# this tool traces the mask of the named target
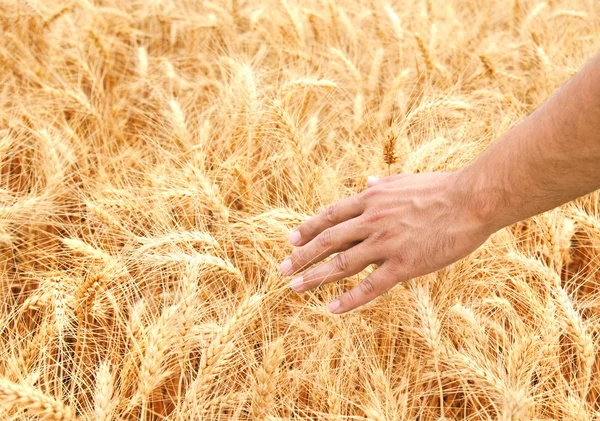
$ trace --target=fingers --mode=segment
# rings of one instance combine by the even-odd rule
[[[301,275],[294,278],[290,283],[290,287],[297,292],[303,292],[324,284],[332,282],[357,274],[377,259],[369,245],[365,242],[352,247],[348,247],[347,251],[341,252],[328,261],[318,266],[307,271]]]
[[[289,240],[293,245],[298,246],[306,244],[326,229],[362,214],[364,210],[364,203],[360,200],[358,195],[353,195],[338,202],[330,206],[316,216],[310,218],[304,222],[290,235]]]
[[[369,176],[367,180],[367,183],[368,187],[372,187],[376,185],[384,184],[404,178],[413,174],[396,174],[387,177],[381,178],[379,178],[375,176]]]
[[[402,274],[395,271],[398,267],[387,260],[384,264],[374,271],[366,278],[354,288],[346,292],[333,301],[327,306],[332,313],[338,314],[347,312],[365,304],[369,302],[390,289],[400,281],[404,280]]]
[[[361,200],[359,195],[353,195],[338,202],[330,206],[320,213],[304,222],[295,230],[289,235],[289,240],[292,245],[299,246],[306,244],[326,229],[360,215],[365,211],[365,203]],[[368,186],[371,187],[376,185],[383,184],[406,177],[412,174],[397,174],[383,178],[378,178],[371,175],[368,179]]]
[[[368,237],[364,224],[358,224],[354,218],[324,230],[314,238],[307,244],[294,250],[289,258],[284,261],[281,265],[281,271],[286,275],[291,275],[306,267],[319,262],[332,254],[343,250],[351,243],[359,242]]]

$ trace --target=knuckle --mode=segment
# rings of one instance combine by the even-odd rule
[[[378,195],[379,189],[376,187],[372,187],[363,191],[358,195],[360,200],[363,201],[367,201],[371,200]]]
[[[314,270],[308,270],[302,275],[303,279],[303,284],[308,287],[312,287],[317,280],[318,280],[316,275],[315,274]]]
[[[401,267],[405,265],[407,261],[407,259],[406,254],[402,251],[396,251],[390,258],[392,264],[397,267]]]
[[[313,232],[314,228],[314,225],[313,218],[308,218],[299,228],[299,230],[303,236],[305,235],[309,235]]]
[[[370,224],[379,222],[383,219],[388,215],[388,211],[384,209],[372,209],[366,212],[365,211],[364,219],[366,222]]]
[[[370,235],[370,241],[374,244],[378,245],[384,242],[388,237],[388,232],[385,230],[378,230],[380,231],[376,231]]]
[[[393,265],[387,265],[379,269],[381,272],[381,278],[382,288],[388,289],[395,285],[404,279],[404,272],[402,266]]]
[[[302,254],[302,249],[298,248],[298,249],[293,250],[290,256],[290,258],[294,267],[296,266],[300,263]]]
[[[352,196],[351,195],[350,201],[351,199],[351,205],[354,207],[358,207],[363,203],[364,199],[364,192],[365,191],[361,192]]]
[[[319,236],[319,246],[323,248],[328,248],[332,246],[333,244],[333,234],[331,229],[325,229]]]
[[[356,303],[357,302],[356,297],[356,292],[352,289],[345,294],[345,296],[347,304],[349,307],[353,307]]]
[[[336,271],[341,272],[346,272],[348,269],[349,265],[347,253],[339,253],[334,259],[334,267]]]
[[[414,259],[404,253],[397,253],[390,261],[391,265],[387,268],[388,270],[388,277],[394,280],[393,284],[395,284],[401,281],[406,281],[413,278],[416,272],[416,268],[415,266],[417,259]]]
[[[359,285],[360,288],[362,292],[366,295],[371,295],[375,293],[376,289],[374,285],[373,286],[373,281],[369,278],[365,278]]]
[[[325,212],[325,218],[329,223],[333,224],[337,223],[339,210],[337,204],[335,204],[328,207]]]

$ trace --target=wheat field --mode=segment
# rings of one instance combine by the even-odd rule
[[[370,271],[298,295],[277,268],[293,249],[286,239],[293,228],[328,205],[365,189],[367,176],[459,169],[534,109],[600,48],[600,6],[593,0],[410,0],[406,1],[292,0],[80,0],[66,1],[4,0],[0,7],[0,420],[362,420],[600,420],[600,312],[600,192],[496,232],[477,252],[441,271],[399,285],[367,305],[343,315],[330,314],[325,305],[365,277]],[[383,151],[397,159],[384,163]]]

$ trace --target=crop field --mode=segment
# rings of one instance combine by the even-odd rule
[[[497,232],[475,253],[437,272],[402,283],[368,304],[345,314],[331,314],[326,305],[375,269],[372,265],[357,275],[300,294],[293,291],[278,266],[293,250],[287,235],[303,221],[341,199],[365,190],[367,176],[458,170],[539,105],[581,67],[600,48],[600,5],[594,0],[357,0],[82,0],[62,1],[2,0],[0,8],[0,420],[374,420],[600,420],[600,193],[596,192]]]

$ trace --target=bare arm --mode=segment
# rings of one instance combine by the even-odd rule
[[[600,188],[600,54],[598,54],[541,106],[525,119],[510,130],[468,166],[459,172],[458,182],[469,187],[468,196],[473,198],[473,209],[497,229],[543,212]]]
[[[598,55],[532,114],[516,125],[471,163],[459,171],[396,175],[369,182],[369,189],[331,205],[324,211],[301,224],[290,236],[290,242],[297,247],[280,267],[285,275],[295,275],[289,286],[300,292],[356,274],[374,262],[380,266],[358,285],[328,304],[333,313],[342,313],[356,308],[370,301],[400,282],[438,270],[468,255],[482,245],[492,233],[510,224],[545,211],[600,188],[600,55]],[[335,253],[333,258],[319,265],[310,267]]]

